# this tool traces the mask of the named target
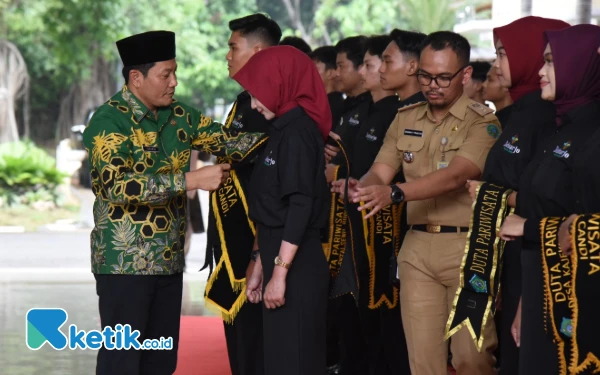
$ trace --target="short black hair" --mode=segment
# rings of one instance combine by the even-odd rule
[[[364,56],[366,52],[367,48],[367,44],[368,38],[365,36],[353,36],[341,40],[335,45],[336,54],[346,53],[347,57],[353,64],[355,69],[358,69],[363,62]]]
[[[122,74],[124,78],[126,84],[130,83],[129,82],[129,75],[132,70],[137,70],[141,72],[144,78],[146,78],[150,69],[155,66],[156,62],[151,62],[153,63],[142,64],[140,65],[124,66],[122,70]]]
[[[278,45],[282,34],[280,27],[276,22],[264,14],[260,13],[256,13],[251,15],[229,21],[229,29],[233,32],[238,32],[243,36],[251,36],[256,37],[269,46],[274,46]]]
[[[475,61],[477,62],[472,62],[469,64],[473,67],[473,72],[471,78],[473,80],[480,81],[478,82],[483,82],[487,79],[487,74],[491,68],[491,64],[487,62],[481,61]]]
[[[375,35],[368,38],[367,45],[367,52],[374,56],[378,56],[381,60],[384,51],[387,47],[391,41],[391,37],[388,35]]]
[[[312,51],[310,55],[311,59],[315,61],[324,63],[327,70],[336,69],[336,59],[337,55],[336,50],[334,46],[323,46],[316,49]]]
[[[458,57],[459,63],[462,67],[468,65],[470,58],[470,44],[467,39],[459,34],[449,31],[438,31],[430,34],[425,38],[421,45],[421,52],[427,47],[429,47],[435,51],[440,51],[447,48],[452,49]]]
[[[284,39],[280,41],[279,45],[286,45],[294,47],[308,55],[312,52],[312,48],[310,46],[306,41],[299,37],[291,36],[289,36],[284,38]]]
[[[411,57],[418,59],[420,55],[421,51],[421,45],[427,36],[424,33],[418,32],[407,31],[398,29],[394,29],[390,34],[392,40],[397,46],[401,52]]]

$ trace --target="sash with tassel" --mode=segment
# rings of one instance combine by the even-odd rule
[[[247,174],[255,155],[259,152],[262,145],[266,144],[268,138],[264,137],[253,147],[253,151],[240,162],[232,165],[229,177],[219,189],[210,193],[210,201],[209,224],[207,232],[207,253],[205,263],[202,269],[210,266],[211,272],[205,290],[205,304],[208,309],[220,315],[226,323],[231,325],[246,300],[246,282],[245,278],[256,231],[253,223],[248,216],[248,206],[244,189],[239,174]],[[236,113],[237,101],[228,116],[225,127],[229,128]],[[232,163],[231,158],[218,157],[217,164]],[[213,255],[217,263],[213,271],[212,264]]]
[[[478,187],[475,200],[472,207],[472,213],[465,251],[460,270],[460,282],[446,327],[445,339],[448,339],[462,328],[467,327],[479,352],[483,345],[483,330],[488,320],[492,318],[495,312],[496,297],[500,287],[500,279],[502,259],[505,242],[500,239],[499,232],[503,220],[513,211],[508,205],[508,199],[513,190],[485,182]]]
[[[368,290],[368,309],[377,309],[384,305],[389,309],[393,309],[397,306],[399,297],[399,291],[397,287],[391,283],[389,271],[391,258],[396,259],[398,255],[402,242],[401,219],[405,202],[400,205],[391,205],[380,210],[377,214],[370,218],[365,220],[364,218],[368,213],[369,209],[361,211],[364,240],[368,262],[369,281]]]

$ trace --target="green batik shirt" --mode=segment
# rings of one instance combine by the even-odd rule
[[[91,261],[93,274],[169,275],[182,272],[185,264],[183,251],[187,226],[186,221],[186,193],[185,172],[189,171],[191,148],[228,158],[238,163],[264,142],[259,133],[247,133],[233,134],[226,132],[222,125],[203,115],[198,111],[175,100],[169,107],[159,109],[156,116],[125,87],[95,112],[84,133],[84,144],[87,150],[91,168],[92,188],[95,195],[94,212],[95,226],[91,234]]]

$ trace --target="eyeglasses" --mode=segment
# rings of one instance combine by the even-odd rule
[[[449,77],[443,76],[432,76],[426,73],[421,72],[417,73],[417,78],[420,84],[424,86],[430,86],[433,80],[439,88],[448,88],[450,85],[452,80],[469,65],[465,65],[456,72],[456,73]]]

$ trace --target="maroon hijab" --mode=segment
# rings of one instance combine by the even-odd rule
[[[240,85],[278,117],[298,106],[302,107],[308,115],[316,122],[324,140],[326,140],[331,129],[332,119],[327,95],[321,78],[313,62],[306,54],[291,46],[275,46],[260,51],[253,55],[240,71],[233,77]]]
[[[555,87],[556,93],[554,102],[559,118],[570,110],[600,99],[600,57],[596,51],[600,45],[600,27],[588,24],[582,24],[558,31],[548,31],[544,33],[545,39],[550,45],[555,73]]]
[[[544,64],[543,53],[545,46],[543,36],[544,31],[549,30],[557,30],[569,27],[569,24],[559,20],[529,16],[517,20],[507,25],[493,29],[494,39],[494,45],[499,38],[504,46],[509,62],[512,86],[509,90],[511,97],[514,101],[525,95],[540,89],[538,72]]]

